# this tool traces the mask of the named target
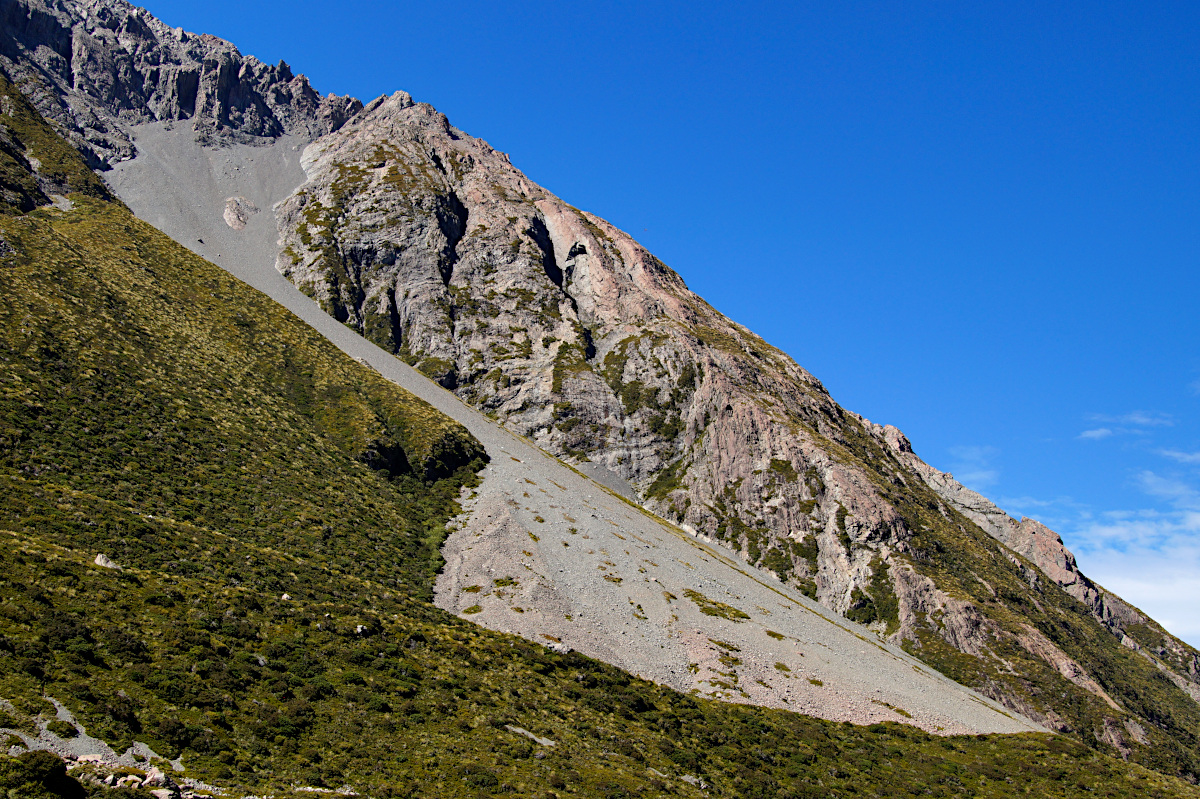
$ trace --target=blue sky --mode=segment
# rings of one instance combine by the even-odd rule
[[[172,25],[222,36],[265,61],[285,60],[323,91],[369,98],[401,89],[447,113],[453,124],[505,151],[527,175],[573,204],[603,216],[636,236],[719,309],[781,347],[822,380],[842,406],[906,431],[919,455],[990,497],[1012,514],[1037,517],[1061,533],[1087,573],[1200,645],[1200,146],[1200,6],[1194,3],[609,3],[431,4],[319,3],[150,0],[148,9]]]

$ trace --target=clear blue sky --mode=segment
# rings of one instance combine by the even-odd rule
[[[408,4],[149,0],[149,10],[173,25],[221,36],[266,61],[286,60],[322,91],[369,98],[401,89],[445,112],[453,124],[507,152],[526,174],[569,202],[604,217],[635,235],[718,308],[782,348],[819,377],[843,406],[906,431],[921,457],[988,495],[1012,514],[1039,517],[1062,534],[1088,574],[1160,618],[1171,630],[1200,645],[1200,185],[1200,5],[1193,2],[1127,3],[514,3]]]

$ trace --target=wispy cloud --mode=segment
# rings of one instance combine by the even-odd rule
[[[1105,423],[1143,427],[1164,426],[1171,426],[1175,424],[1174,416],[1166,413],[1154,411],[1149,412],[1137,410],[1126,414],[1116,416],[1101,414],[1091,414],[1088,418],[1094,421]]]
[[[992,460],[998,452],[996,448],[989,446],[973,446],[950,447],[949,453],[953,459],[951,470],[956,480],[975,491],[981,491],[996,484],[999,478],[999,470],[993,466]]]
[[[1070,496],[1062,495],[1049,499],[1025,495],[1023,496],[1001,496],[995,500],[999,506],[1015,518],[1025,516],[1034,518],[1056,531],[1078,529],[1092,520],[1094,515],[1089,507]]]
[[[1143,411],[1137,410],[1122,415],[1090,414],[1086,417],[1089,421],[1101,423],[1103,426],[1088,429],[1081,432],[1077,437],[1083,440],[1101,440],[1116,435],[1146,435],[1150,428],[1174,426],[1175,419],[1171,414],[1155,411]]]
[[[1114,551],[1090,553],[1080,565],[1091,578],[1144,611],[1175,635],[1194,645],[1200,644],[1200,615],[1195,611],[1200,605],[1200,581],[1195,578],[1200,569],[1200,551],[1194,546],[1183,545],[1157,551],[1124,552]]]
[[[1054,508],[1058,503],[1054,500],[1049,500],[1041,499],[1029,496],[1019,496],[1017,497],[1000,497],[997,501],[1005,507],[1026,508]]]
[[[1200,378],[1190,383],[1189,386],[1191,393],[1197,396],[1200,396]]]
[[[1137,478],[1138,485],[1145,493],[1168,501],[1179,510],[1200,510],[1200,492],[1194,487],[1180,479],[1162,476],[1152,471],[1142,471]]]
[[[1082,551],[1116,550],[1121,552],[1146,551],[1162,552],[1179,547],[1194,547],[1200,550],[1200,490],[1185,481],[1146,470],[1136,475],[1134,482],[1144,494],[1164,502],[1167,507],[1160,509],[1112,510],[1085,519],[1080,518],[1076,533],[1071,536],[1075,546]]]
[[[1159,454],[1185,464],[1200,464],[1200,452],[1186,452],[1175,450],[1158,450]]]
[[[1092,517],[1082,513],[1074,523],[1059,530],[1067,544],[1078,555],[1080,568],[1093,579],[1142,609],[1173,633],[1195,645],[1200,644],[1200,581],[1195,578],[1200,572],[1200,489],[1185,480],[1144,470],[1136,476],[1135,483],[1146,495],[1164,503],[1158,508],[1106,512]]]
[[[1078,550],[1079,554],[1089,553],[1093,554],[1114,553],[1126,554],[1152,552],[1161,553],[1174,547],[1188,544],[1192,537],[1200,534],[1200,528],[1194,526],[1199,519],[1188,519],[1188,514],[1181,512],[1157,512],[1152,510],[1107,512],[1094,519],[1084,522],[1076,532],[1069,535],[1071,546]]]

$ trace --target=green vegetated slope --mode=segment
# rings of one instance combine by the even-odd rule
[[[784,712],[705,701],[671,692],[574,653],[563,654],[471,625],[428,603],[439,542],[461,486],[470,485],[483,453],[460,427],[341,354],[283,310],[134,218],[122,206],[75,193],[70,212],[10,204],[0,219],[0,668],[0,696],[11,703],[0,725],[32,732],[53,714],[49,696],[68,706],[87,730],[120,750],[136,738],[185,763],[188,775],[239,793],[289,795],[296,786],[350,787],[369,796],[627,796],[655,794],[764,797],[1013,795],[1200,796],[1194,787],[1050,735],[939,738],[893,723],[860,729]],[[71,795],[47,762],[3,760],[0,781],[6,790]],[[97,553],[114,559],[120,570],[95,565]],[[554,741],[537,744],[511,726]]]
[[[75,149],[44,123],[40,115],[4,74],[0,72],[0,110],[4,121],[0,126],[0,204],[24,212],[49,202],[47,192],[60,193],[76,192],[108,200],[114,199],[106,185],[81,159]]]

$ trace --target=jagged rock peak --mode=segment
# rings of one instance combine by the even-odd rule
[[[234,141],[252,143],[290,133],[311,138],[336,130],[363,107],[360,101],[349,96],[319,95],[303,75],[294,75],[289,64],[268,65],[251,56],[243,56],[232,43],[208,34],[195,35],[170,26],[124,0],[0,0],[0,65],[47,119],[54,120],[95,167],[103,168],[136,154],[127,127],[143,122],[191,120],[201,140],[214,143]]]

